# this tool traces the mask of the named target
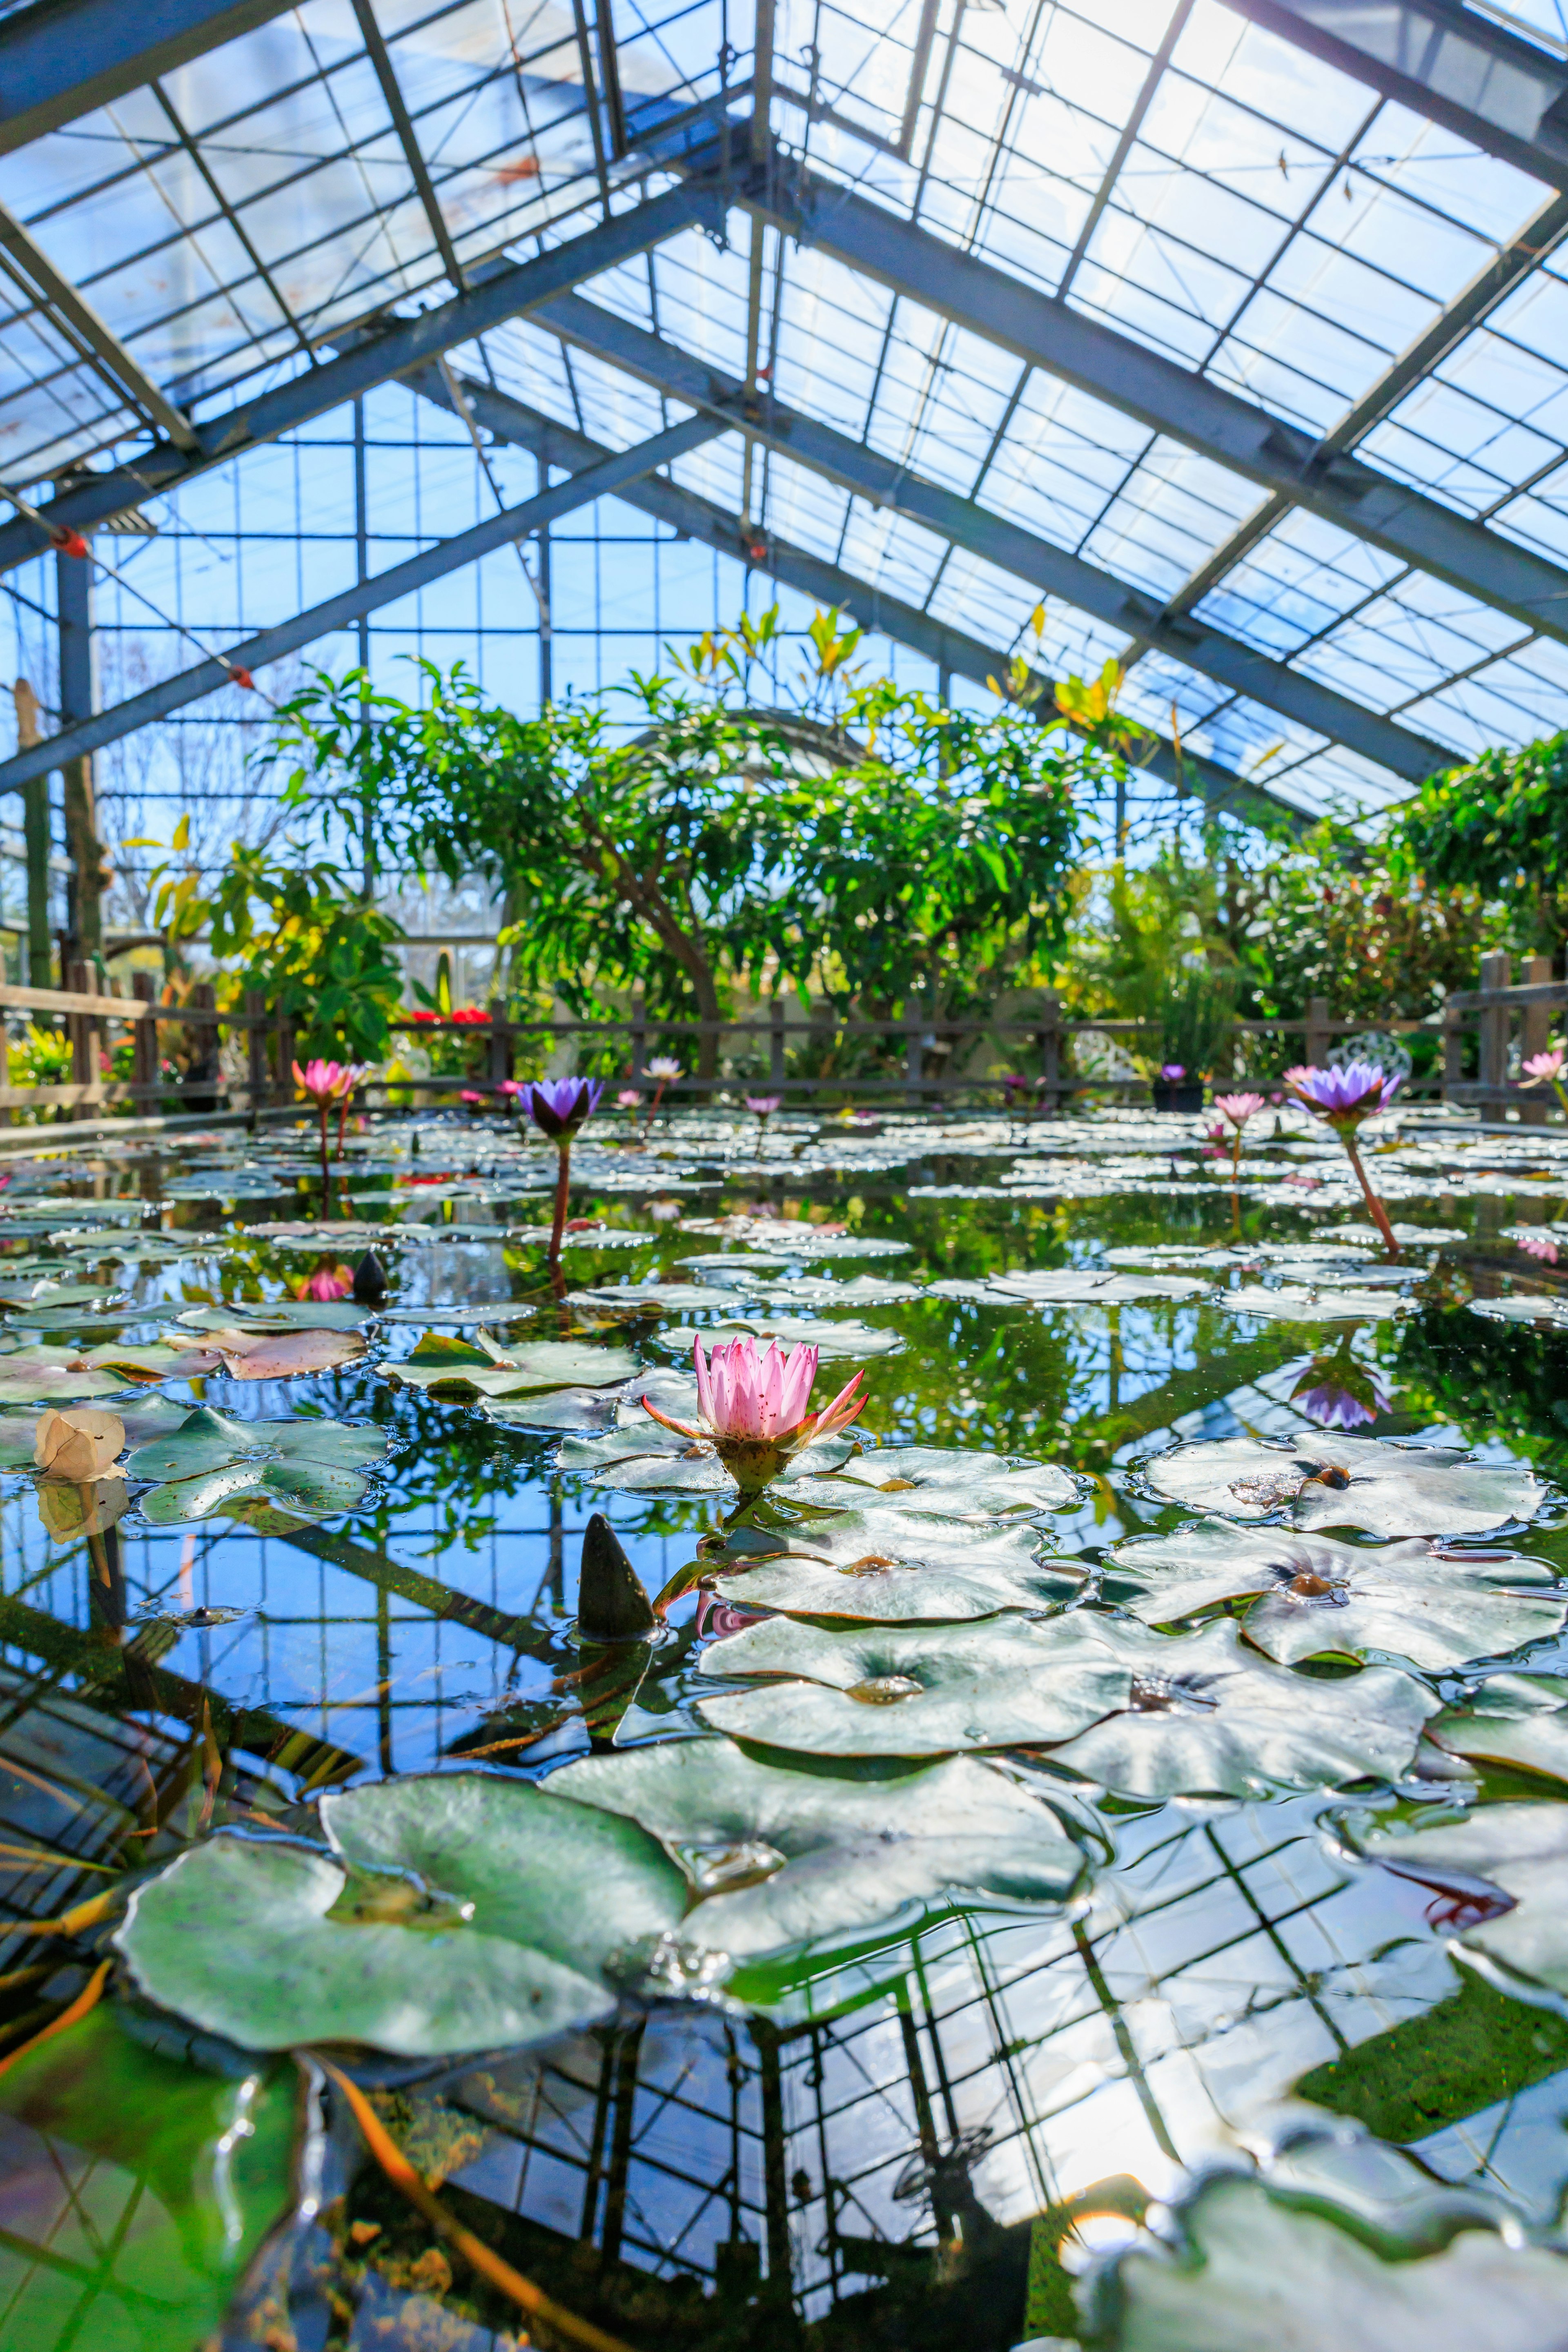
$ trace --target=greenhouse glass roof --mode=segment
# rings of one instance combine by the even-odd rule
[[[284,655],[320,646],[367,610],[604,496],[858,619],[981,688],[1046,607],[1037,660],[1058,674],[1129,662],[1123,707],[1163,739],[1153,772],[1218,798],[1372,813],[1455,758],[1557,730],[1568,673],[1568,46],[1555,5],[1519,16],[1420,0],[884,0],[675,5],[512,0],[32,0],[0,11],[0,466],[16,510],[0,533],[8,569],[76,530],[195,528],[195,485],[219,467],[264,478],[268,448],[398,381],[489,487],[472,524],[436,500],[411,538],[248,636],[195,612],[169,675],[75,723],[77,749],[110,742]],[[503,452],[536,460],[534,497],[512,501]]]

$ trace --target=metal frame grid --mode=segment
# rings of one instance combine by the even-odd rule
[[[72,526],[145,505],[172,537],[205,530],[217,480],[247,481],[247,529],[312,537],[277,478],[289,435],[341,444],[350,424],[331,412],[350,365],[359,397],[421,356],[420,393],[452,402],[437,354],[603,453],[651,448],[629,505],[680,509],[675,527],[805,597],[837,589],[917,653],[980,688],[1046,600],[1045,662],[1059,670],[1127,661],[1126,707],[1167,739],[1151,772],[1236,804],[1375,811],[1444,761],[1552,727],[1568,672],[1568,149],[1552,109],[1568,99],[1563,28],[1437,0],[1397,0],[1391,46],[1337,0],[1168,0],[1090,13],[1062,0],[883,0],[854,13],[824,0],[671,5],[302,0],[181,0],[181,27],[142,58],[98,0],[38,0],[0,16],[0,66],[16,59],[15,131],[0,118],[0,273],[9,289],[0,415],[7,479]],[[451,442],[449,515],[491,512],[516,435],[469,415]],[[214,650],[285,622],[275,598],[266,617],[205,612]],[[361,528],[359,643],[396,531],[370,546]],[[668,460],[657,440],[697,410],[711,421],[702,445]],[[40,543],[25,517],[0,533],[10,563]],[[602,500],[589,527],[608,545],[620,532]]]

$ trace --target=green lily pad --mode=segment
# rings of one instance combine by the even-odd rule
[[[1133,1676],[1129,1703],[1057,1749],[1052,1759],[1121,1794],[1152,1800],[1184,1794],[1258,1795],[1279,1787],[1335,1787],[1364,1778],[1397,1779],[1408,1769],[1426,1721],[1439,1704],[1423,1685],[1395,1667],[1373,1666],[1332,1682],[1295,1673],[1243,1649],[1236,1622],[1220,1619],[1182,1636],[1163,1636],[1139,1625],[1102,1620],[1100,1634]]]
[[[486,1399],[483,1407],[487,1418],[502,1426],[547,1433],[563,1431],[602,1432],[615,1409],[614,1396],[605,1391],[575,1387],[527,1396],[523,1399]]]
[[[921,1446],[882,1448],[854,1455],[835,1476],[799,1490],[799,1499],[816,1505],[855,1507],[857,1487],[874,1490],[879,1507],[904,1512],[998,1516],[1019,1510],[1033,1512],[1064,1507],[1078,1502],[1078,1486],[1068,1473],[1051,1465],[1024,1464],[994,1453]]]
[[[216,1350],[204,1349],[194,1341],[181,1348],[159,1341],[138,1346],[110,1340],[84,1351],[76,1360],[91,1372],[121,1373],[136,1379],[157,1381],[199,1376],[219,1369],[221,1360]]]
[[[120,2005],[105,2002],[64,2033],[23,2053],[0,2089],[13,2189],[6,2222],[10,2261],[45,2281],[60,2255],[60,2218],[86,2182],[98,2214],[119,2217],[98,2251],[89,2321],[79,2341],[130,2352],[174,2352],[220,2339],[229,2299],[261,2243],[293,2201],[291,2169],[298,2095],[295,2070],[284,2062],[237,2078],[202,2069],[148,2047],[130,2031]],[[58,2344],[60,2305],[46,2325],[37,2298],[23,2288],[9,2311],[12,2341]],[[58,2184],[53,2196],[32,2193],[45,2177]]]
[[[248,1333],[273,1333],[301,1328],[355,1331],[374,1317],[374,1308],[351,1299],[316,1301],[308,1299],[259,1302],[240,1301],[184,1310],[175,1319],[181,1327],[208,1332],[238,1328]]]
[[[1518,1591],[1520,1586],[1551,1583],[1550,1571],[1512,1556],[1445,1555],[1419,1538],[1373,1549],[1284,1529],[1259,1530],[1202,1522],[1117,1547],[1110,1555],[1120,1575],[1142,1588],[1123,1604],[1147,1624],[1163,1624],[1256,1594],[1244,1620],[1247,1641],[1285,1663],[1322,1655],[1364,1656],[1369,1650],[1394,1654],[1427,1670],[1445,1670],[1481,1656],[1499,1654],[1559,1631],[1568,1614],[1568,1599]]]
[[[260,1450],[262,1442],[252,1435],[253,1425],[238,1422],[203,1406],[189,1412],[174,1433],[138,1447],[126,1461],[127,1475],[136,1479],[183,1480],[216,1471]]]
[[[485,1397],[498,1397],[571,1384],[600,1388],[628,1380],[637,1371],[637,1358],[627,1349],[566,1341],[545,1341],[520,1349],[510,1355],[487,1354],[463,1341],[428,1333],[407,1359],[383,1366],[384,1376],[401,1383],[427,1389],[467,1388]]]
[[[331,1420],[302,1417],[286,1421],[259,1421],[247,1425],[258,1440],[272,1448],[287,1465],[310,1465],[337,1472],[360,1471],[384,1461],[388,1449],[388,1433],[373,1426],[353,1425]]]
[[[826,1630],[779,1617],[710,1643],[701,1660],[704,1674],[802,1677],[742,1693],[701,1698],[698,1711],[717,1729],[742,1740],[827,1756],[923,1755],[1060,1742],[1129,1701],[1133,1675],[1080,1614],[1043,1626],[1014,1618],[924,1630],[883,1629]]]
[[[607,1286],[574,1291],[568,1295],[571,1301],[648,1314],[731,1308],[736,1302],[735,1289],[689,1283],[655,1282],[644,1284]]]
[[[727,1602],[794,1615],[873,1623],[964,1622],[987,1617],[1005,1610],[1046,1611],[1058,1608],[1082,1583],[1083,1570],[1074,1562],[1049,1561],[1020,1567],[955,1558],[936,1563],[900,1562],[874,1567],[839,1568],[814,1559],[793,1557],[725,1573],[715,1579],[714,1591]]]
[[[1522,1801],[1484,1805],[1465,1821],[1414,1832],[1374,1831],[1361,1843],[1369,1859],[1456,1898],[1456,1917],[1479,1910],[1489,1914],[1458,1927],[1458,1943],[1503,1989],[1531,1999],[1542,1991],[1568,1998],[1568,1803]],[[1476,1902],[1477,1882],[1508,1902]]]
[[[1500,1674],[1490,1676],[1465,1706],[1443,1710],[1427,1726],[1427,1737],[1445,1750],[1480,1764],[1498,1763],[1568,1782],[1568,1678],[1542,1675]]]
[[[15,1289],[0,1283],[0,1307],[27,1311],[92,1305],[109,1307],[123,1300],[124,1291],[112,1286],[43,1279],[26,1288]]]
[[[1560,2352],[1568,2293],[1568,2264],[1561,2254],[1502,2232],[1502,2211],[1416,2175],[1405,2191],[1412,2229],[1404,2215],[1367,2217],[1363,2200],[1284,2169],[1277,2194],[1267,2181],[1236,2171],[1212,2171],[1174,2208],[1172,2247],[1143,2239],[1106,2263],[1078,2289],[1084,2314],[1083,2343],[1108,2352]],[[1405,2159],[1370,2144],[1360,2167],[1387,2194],[1401,2187]]]
[[[125,1381],[100,1367],[68,1368],[58,1349],[26,1349],[0,1356],[0,1410],[46,1403],[59,1404],[107,1396],[125,1387]],[[72,1367],[81,1360],[72,1356]]]
[[[139,1499],[138,1509],[153,1525],[180,1525],[202,1520],[220,1511],[236,1495],[260,1488],[266,1465],[258,1460],[233,1462],[219,1469],[158,1486]]]
[[[923,1296],[923,1285],[861,1274],[845,1281],[808,1275],[770,1279],[757,1286],[765,1289],[769,1297],[787,1306],[796,1304],[838,1307],[855,1307],[910,1301]]]
[[[1286,1511],[1300,1530],[1351,1525],[1382,1536],[1479,1534],[1534,1515],[1544,1491],[1527,1467],[1472,1463],[1459,1450],[1430,1446],[1399,1447],[1373,1440],[1313,1433],[1276,1445],[1244,1436],[1184,1445],[1143,1464],[1143,1474],[1156,1493],[1192,1507],[1254,1520]]]
[[[1083,1873],[1083,1857],[1044,1803],[1001,1771],[971,1757],[871,1777],[801,1770],[753,1759],[728,1739],[671,1741],[564,1765],[545,1783],[550,1794],[627,1815],[657,1837],[687,1876],[698,1906],[681,1924],[681,1940],[741,1957],[843,1936],[884,1921],[907,1903],[937,1901],[957,1889],[993,1893],[1012,1900],[1053,1901],[1069,1895]]]
[[[135,1894],[115,1940],[141,1990],[157,2003],[248,2049],[279,2049],[324,2040],[363,2042],[404,2056],[421,2056],[515,2044],[599,2019],[616,2006],[606,1966],[619,1948],[677,1929],[685,1906],[682,1877],[647,1834],[623,1818],[565,1806],[530,1784],[481,1774],[447,1773],[374,1783],[321,1801],[322,1822],[335,1852],[223,1833],[190,1849]]]
[[[900,1334],[855,1322],[812,1318],[762,1318],[742,1319],[733,1318],[703,1330],[685,1327],[658,1334],[658,1345],[689,1359],[694,1343],[700,1339],[706,1347],[748,1337],[774,1339],[784,1348],[807,1345],[816,1348],[822,1360],[869,1359],[899,1350],[904,1344]]]
[[[1039,1531],[1026,1524],[1005,1526],[898,1511],[876,1504],[861,1510],[843,1511],[789,1525],[753,1524],[734,1529],[729,1539],[726,1558],[735,1570],[750,1559],[807,1559],[828,1563],[850,1578],[890,1569],[910,1570],[980,1568],[1026,1575],[1039,1560],[1041,1543]]]
[[[307,1460],[282,1460],[265,1464],[260,1481],[260,1490],[291,1511],[316,1517],[333,1516],[360,1509],[370,1491],[370,1481],[353,1470]]]

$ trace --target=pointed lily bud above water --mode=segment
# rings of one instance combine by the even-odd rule
[[[105,1411],[84,1407],[62,1411],[47,1410],[41,1415],[36,1433],[34,1463],[47,1475],[83,1483],[96,1480],[110,1471],[125,1444],[124,1425],[117,1415]]]
[[[674,1421],[643,1399],[644,1409],[662,1424],[697,1442],[710,1441],[741,1489],[742,1501],[752,1500],[779,1475],[795,1453],[850,1425],[868,1401],[856,1393],[865,1375],[858,1372],[818,1414],[807,1410],[818,1364],[818,1349],[804,1345],[786,1351],[770,1340],[762,1350],[751,1337],[715,1345],[709,1361],[700,1339],[694,1342],[694,1370],[699,1391],[700,1426]]]

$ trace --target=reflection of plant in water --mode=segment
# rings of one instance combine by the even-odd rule
[[[1351,1430],[1373,1421],[1389,1409],[1392,1392],[1374,1369],[1355,1356],[1353,1339],[1346,1337],[1330,1352],[1316,1358],[1302,1373],[1291,1391],[1291,1399],[1309,1418],[1324,1427]]]
[[[1505,1442],[1512,1453],[1551,1475],[1559,1475],[1568,1446],[1568,1336],[1548,1326],[1496,1323],[1473,1316],[1466,1306],[1429,1308],[1398,1325],[1391,1364],[1398,1375],[1405,1410],[1434,1421],[1453,1423],[1471,1443]]]

